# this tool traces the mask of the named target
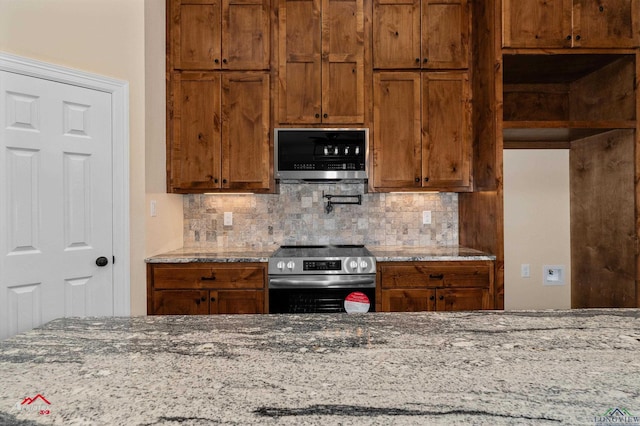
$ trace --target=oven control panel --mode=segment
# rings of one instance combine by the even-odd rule
[[[342,271],[342,260],[303,260],[303,271]]]
[[[374,257],[348,257],[344,258],[325,258],[321,259],[303,258],[269,259],[268,272],[271,275],[308,274],[370,274],[375,273],[376,266]]]

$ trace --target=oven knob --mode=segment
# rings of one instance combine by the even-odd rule
[[[367,269],[369,266],[367,261],[363,260],[361,260],[360,264],[360,268],[363,269]]]
[[[293,270],[295,266],[295,263],[293,261],[289,261],[286,266],[287,266],[288,269]]]
[[[356,155],[360,153],[360,149],[359,147],[355,147],[355,153]]]
[[[284,270],[285,266],[285,262],[283,261],[278,261],[276,267],[280,270]]]
[[[358,265],[357,261],[354,260],[349,263],[349,267],[353,270],[357,270]]]

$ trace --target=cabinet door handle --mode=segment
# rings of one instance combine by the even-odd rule
[[[425,177],[424,180],[426,182],[430,181],[429,180],[429,177]]]
[[[433,301],[434,299],[435,301],[435,296],[431,295],[433,296],[430,296],[429,300]]]
[[[576,35],[575,40],[576,38],[576,42],[577,41],[581,40],[581,36],[580,35]]]
[[[227,179],[223,179],[223,184],[226,184],[227,183]]]
[[[439,300],[442,300],[440,301],[444,300],[444,296],[442,295],[440,295],[439,298]]]
[[[415,180],[416,183],[419,183],[420,182],[420,178],[418,177],[416,177]]]
[[[324,114],[323,115],[324,118],[328,118],[328,114],[326,113]]]
[[[423,63],[427,63],[428,62],[428,58],[424,58],[423,61]]]
[[[416,63],[420,63],[420,58],[416,58],[415,61]]]
[[[227,64],[228,60],[227,62],[227,59],[223,59],[223,63],[226,64]]]
[[[214,183],[218,183],[218,178],[214,178]]]
[[[211,297],[211,302],[215,302],[216,298],[215,300],[215,297]]]
[[[204,281],[215,281],[216,279],[215,275],[213,275],[209,277],[201,277],[201,280]]]
[[[572,36],[570,35],[569,34],[566,38],[567,40],[571,40]]]
[[[315,118],[320,118],[320,114],[316,113],[315,116]]]
[[[206,297],[203,296],[203,298],[202,296],[200,300],[204,302],[205,300],[206,302]]]
[[[214,59],[214,63],[218,64],[219,63],[219,59]]]
[[[429,277],[431,279],[435,279],[440,280],[444,278],[444,274],[430,274]]]

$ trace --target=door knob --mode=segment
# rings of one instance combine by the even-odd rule
[[[96,263],[97,266],[102,267],[106,266],[108,264],[108,260],[106,257],[102,256],[97,258],[95,263]]]

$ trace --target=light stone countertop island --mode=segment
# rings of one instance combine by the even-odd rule
[[[0,342],[0,425],[58,424],[63,425],[245,425],[249,424],[324,425],[469,425],[587,425],[622,416],[640,425],[640,414],[640,309],[621,310],[528,311],[516,312],[401,313],[213,316],[62,319]]]

